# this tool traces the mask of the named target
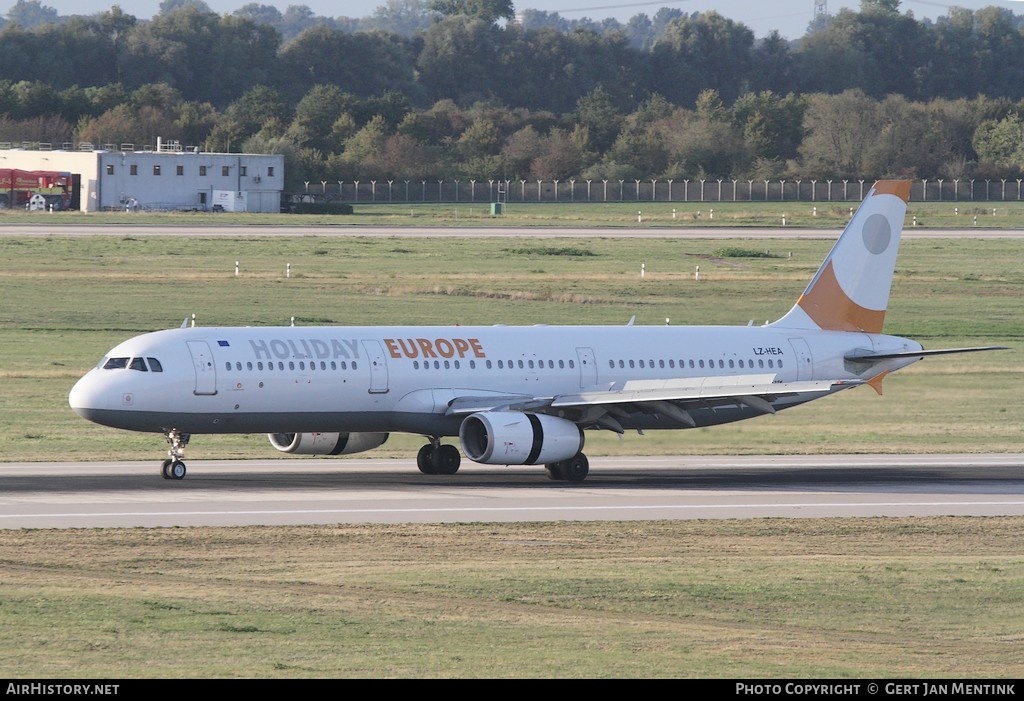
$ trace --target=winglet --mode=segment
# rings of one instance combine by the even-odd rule
[[[910,180],[883,180],[875,183],[810,283],[793,308],[773,325],[805,329],[816,329],[881,333],[888,301],[902,229],[910,193]]]

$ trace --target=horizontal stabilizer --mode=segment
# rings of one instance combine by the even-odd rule
[[[845,357],[846,361],[859,362],[903,358],[917,358],[938,355],[999,350],[1008,349],[1004,346],[986,346],[984,347],[974,347],[942,349],[911,351],[906,351],[887,353],[874,353],[852,354]]]

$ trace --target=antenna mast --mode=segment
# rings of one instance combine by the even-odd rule
[[[814,9],[813,16],[814,24],[817,25],[819,21],[823,24],[827,21],[828,15],[827,4],[827,0],[814,0]]]

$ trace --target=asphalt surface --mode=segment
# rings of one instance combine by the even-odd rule
[[[0,463],[0,528],[156,527],[380,523],[507,522],[687,519],[742,519],[772,517],[979,516],[1024,515],[1024,454],[895,456],[891,455],[769,456],[592,458],[590,476],[582,483],[551,482],[539,466],[484,466],[466,461],[456,476],[420,475],[413,460],[375,459],[291,459],[224,461],[188,461],[188,475],[181,481],[161,479],[157,462],[51,463]]]
[[[578,238],[585,237],[701,239],[708,238],[790,239],[798,238],[835,240],[841,232],[841,228],[766,228],[708,227],[704,228],[642,227],[569,228],[561,227],[495,227],[337,226],[262,226],[240,225],[229,226],[203,225],[194,227],[150,225],[52,225],[37,223],[0,226],[0,236],[62,236],[73,237],[98,235],[235,237],[245,234],[267,237],[324,236],[403,237],[501,237]],[[990,238],[1024,238],[1024,229],[990,229],[982,227],[957,229],[932,229],[908,226],[903,229],[903,239]]]

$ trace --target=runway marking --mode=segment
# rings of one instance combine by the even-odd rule
[[[711,504],[689,505],[602,506],[550,507],[469,507],[398,509],[335,509],[283,510],[129,512],[101,512],[26,514],[0,514],[0,519],[97,517],[160,516],[253,516],[315,514],[367,514],[380,513],[393,514],[408,513],[531,512],[604,511],[634,511],[668,509],[691,510],[716,509],[822,508],[901,507],[955,507],[978,506],[1009,506],[1024,507],[1024,500],[1012,501],[873,502],[804,502],[761,504]]]

